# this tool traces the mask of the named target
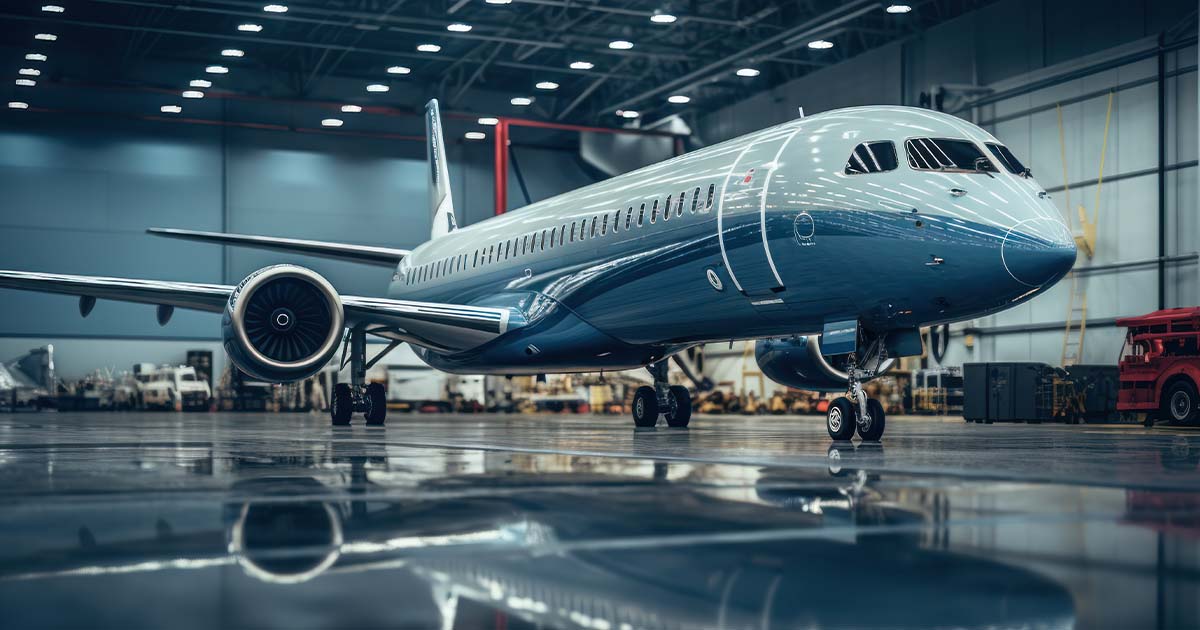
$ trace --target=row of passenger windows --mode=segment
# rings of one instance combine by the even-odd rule
[[[564,246],[576,242],[660,222],[666,223],[673,217],[682,217],[686,211],[692,214],[710,212],[715,200],[715,184],[709,184],[706,195],[701,187],[675,195],[642,203],[636,209],[632,206],[555,227],[533,232],[466,253],[441,259],[412,269],[406,276],[406,285],[412,285],[445,277],[464,270],[507,260],[515,257]]]
[[[915,170],[961,171],[972,172],[997,172],[995,162],[999,162],[1011,173],[1021,175],[1029,174],[1027,170],[1006,146],[995,143],[984,143],[996,160],[988,159],[974,142],[960,139],[915,138],[904,142],[908,165]],[[855,147],[845,167],[845,173],[852,175],[892,171],[898,167],[898,158],[894,143],[890,141],[865,142]]]

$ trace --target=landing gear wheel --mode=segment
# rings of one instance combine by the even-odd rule
[[[857,421],[857,413],[854,404],[845,396],[834,399],[829,406],[827,416],[827,430],[831,438],[836,441],[848,441],[853,437]]]
[[[867,399],[867,410],[870,418],[857,423],[856,426],[859,437],[865,442],[876,442],[880,440],[885,428],[885,414],[881,404],[876,399]]]
[[[670,427],[685,428],[688,426],[692,410],[691,404],[690,393],[686,387],[679,385],[674,385],[669,388],[672,403],[671,408],[664,413],[667,423]]]
[[[366,399],[367,407],[364,413],[365,418],[368,425],[377,426],[384,426],[387,409],[385,387],[379,383],[370,383],[366,389]]]
[[[633,418],[636,426],[645,428],[653,427],[657,424],[659,413],[659,409],[657,397],[654,387],[642,386],[636,390],[632,404]]]
[[[336,426],[344,426],[349,425],[353,411],[353,400],[351,390],[349,385],[344,383],[340,383],[335,386],[330,406],[332,424]]]
[[[1197,390],[1189,381],[1177,381],[1169,386],[1164,393],[1161,402],[1163,407],[1162,414],[1172,425],[1191,424],[1197,419]]]

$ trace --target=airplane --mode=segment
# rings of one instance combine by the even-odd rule
[[[881,403],[864,395],[861,384],[886,372],[898,358],[922,353],[920,327],[980,317],[1028,301],[1060,280],[1077,260],[1074,238],[1045,190],[1005,145],[981,128],[945,113],[900,106],[851,107],[796,119],[589,185],[468,226],[457,225],[437,100],[425,106],[432,229],[429,241],[411,250],[273,237],[153,228],[151,234],[226,245],[266,248],[392,268],[386,298],[342,295],[316,271],[290,264],[259,268],[235,286],[0,270],[0,287],[77,295],[84,317],[100,298],[157,304],[159,324],[167,323],[175,307],[222,313],[223,344],[232,362],[251,376],[273,382],[300,380],[324,367],[342,344],[342,366],[351,366],[351,383],[337,385],[331,401],[332,424],[345,425],[360,411],[368,424],[383,425],[387,408],[382,384],[365,384],[366,371],[395,346],[408,342],[427,365],[451,373],[506,375],[648,369],[655,385],[639,387],[631,405],[636,427],[687,426],[692,412],[688,388],[667,381],[670,357],[698,344],[754,339],[756,360],[767,377],[794,388],[847,392],[830,403],[825,426],[834,441],[881,439],[886,419]],[[391,342],[371,359],[365,352],[368,334]]]

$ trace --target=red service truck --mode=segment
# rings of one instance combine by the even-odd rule
[[[1150,427],[1157,419],[1174,425],[1195,424],[1200,418],[1200,395],[1197,388],[1200,383],[1200,306],[1161,310],[1140,316],[1117,319],[1117,325],[1128,329],[1120,361],[1120,386],[1117,409],[1123,414],[1145,414],[1145,426]]]

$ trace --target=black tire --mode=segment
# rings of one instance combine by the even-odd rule
[[[368,425],[377,426],[382,426],[385,422],[387,407],[385,387],[380,383],[370,383],[366,389],[367,409],[364,415]]]
[[[656,426],[659,414],[659,408],[654,387],[642,386],[636,390],[632,404],[632,409],[635,426],[646,428]]]
[[[831,401],[827,414],[827,430],[831,438],[836,441],[849,441],[853,437],[856,427],[858,414],[855,405],[846,397],[839,397]]]
[[[1160,401],[1161,409],[1161,415],[1173,425],[1186,424],[1191,424],[1195,422],[1198,414],[1197,407],[1198,400],[1195,386],[1189,380],[1179,380],[1172,383],[1166,388]]]
[[[867,399],[867,410],[870,417],[869,423],[866,427],[861,423],[856,423],[856,429],[861,439],[865,442],[876,442],[880,440],[884,432],[886,416],[881,404],[876,399]]]
[[[336,426],[345,426],[350,424],[353,408],[353,401],[350,386],[344,383],[340,383],[335,386],[331,400],[330,409],[332,424]]]
[[[692,411],[690,392],[685,386],[675,385],[669,388],[672,401],[672,408],[664,413],[668,426],[679,428],[686,428],[689,424]]]

